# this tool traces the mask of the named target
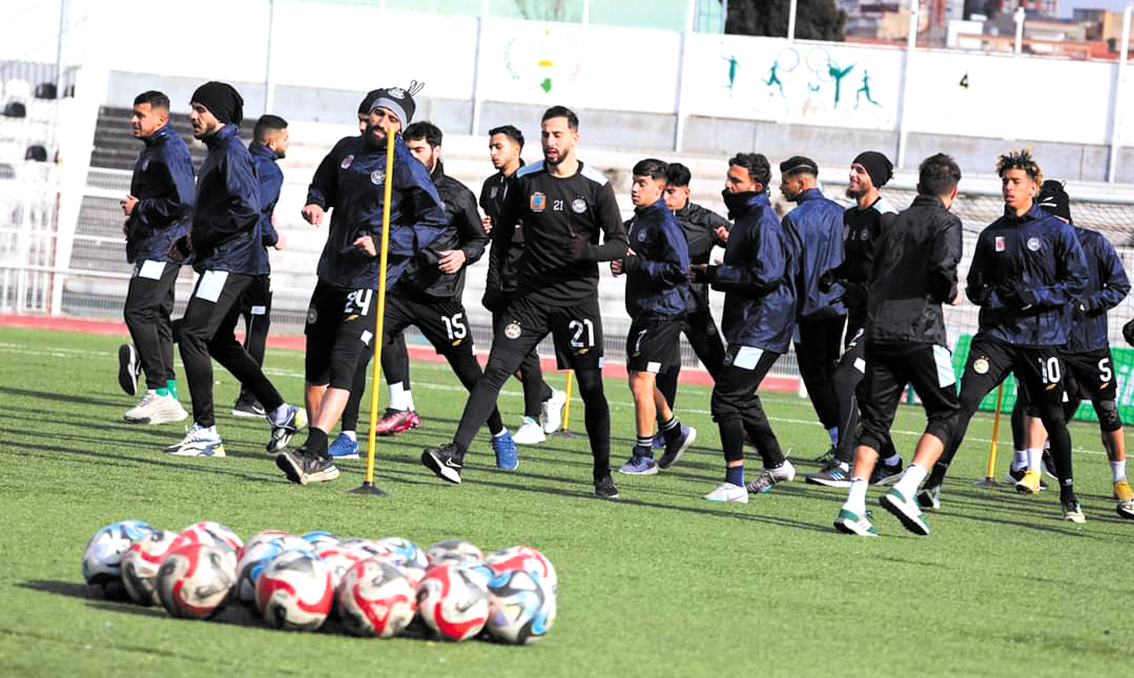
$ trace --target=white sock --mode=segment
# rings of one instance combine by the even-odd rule
[[[1126,473],[1126,464],[1125,460],[1110,462],[1112,472],[1113,482],[1117,483],[1127,478]]]
[[[353,441],[357,442],[357,436],[356,431],[350,430],[343,430],[341,433],[348,438]]]
[[[1028,456],[1026,450],[1018,449],[1014,451],[1014,457],[1011,466],[1011,471],[1016,471],[1028,467]]]
[[[927,470],[912,462],[906,469],[901,478],[895,483],[894,488],[906,497],[910,498],[915,495],[921,483],[927,475]]]
[[[389,408],[398,411],[413,411],[414,407],[411,390],[405,389],[402,382],[390,383],[388,388],[389,392]]]
[[[882,461],[887,466],[893,466],[900,465],[901,461],[900,454],[895,453]]]
[[[506,427],[502,427],[500,431],[492,433],[493,438],[498,438],[508,433],[508,431]]]
[[[1040,472],[1042,468],[1042,462],[1043,448],[1028,448],[1026,451],[1028,463],[1028,470],[1031,471]]]
[[[867,480],[862,478],[855,477],[852,478],[846,501],[843,506],[844,509],[858,515],[864,515],[866,511],[865,503],[868,486]]]
[[[838,427],[834,427],[826,430],[830,438],[832,445],[837,445],[838,441]]]

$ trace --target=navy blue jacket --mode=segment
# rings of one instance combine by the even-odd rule
[[[220,270],[241,274],[254,275],[263,248],[260,230],[260,187],[250,153],[240,140],[238,126],[229,124],[204,140],[208,150],[198,181],[191,236],[195,271]]]
[[[348,156],[352,156],[366,146],[362,135],[341,138],[318,166],[309,187],[305,205],[315,204],[326,210],[335,204],[338,173],[343,160]]]
[[[1072,227],[1034,205],[1019,218],[1011,208],[980,233],[967,279],[967,294],[971,301],[981,306],[978,334],[1023,346],[1064,346],[1070,339],[1072,302],[1082,293],[1088,282],[1086,258]]]
[[[846,310],[842,302],[835,300],[842,295],[841,290],[833,289],[825,293],[819,290],[818,281],[823,273],[840,265],[844,258],[842,237],[844,222],[844,208],[837,203],[824,197],[818,188],[803,191],[796,199],[798,205],[783,218],[785,230],[798,234],[799,241],[797,245],[799,252],[797,287],[798,302],[797,309],[799,318],[818,318],[845,315]]]
[[[749,192],[732,194],[725,191],[723,196],[731,218],[734,222],[725,251],[723,265],[708,267],[707,274],[713,288],[726,293],[722,321],[722,331],[728,343],[760,348],[782,354],[787,351],[794,331],[796,314],[796,288],[794,282],[798,273],[797,255],[795,249],[798,236],[789,230],[793,227],[789,220],[780,221],[771,206],[766,192]]]
[[[630,247],[637,260],[634,270],[626,272],[625,306],[630,316],[635,319],[644,315],[672,317],[684,315],[688,304],[689,287],[688,278],[690,259],[687,241],[673,213],[661,198],[651,205],[635,208],[635,215],[627,224]]]
[[[1078,299],[1085,312],[1083,316],[1072,328],[1068,351],[1072,353],[1079,353],[1109,346],[1107,312],[1118,305],[1130,291],[1131,285],[1122,263],[1113,246],[1101,233],[1083,228],[1073,227],[1086,258],[1088,278],[1087,285]]]
[[[278,166],[276,153],[263,144],[252,141],[249,148],[259,181],[260,211],[260,220],[259,225],[263,247],[258,250],[255,273],[259,275],[270,274],[270,264],[268,248],[274,246],[278,240],[278,235],[272,223],[272,216],[282,188],[283,174]]]
[[[377,249],[381,241],[386,171],[386,148],[373,148],[359,137],[335,168],[335,181],[325,184],[330,189],[323,193],[326,208],[333,208],[327,240],[318,265],[318,277],[324,282],[345,289],[377,289],[379,256],[370,257],[351,244],[364,234],[371,236]],[[411,155],[399,134],[395,137],[394,158],[394,182],[391,199],[389,248],[386,285],[389,290],[404,273],[414,274],[418,266],[414,259],[449,228],[444,208],[425,166]]]
[[[138,260],[173,261],[166,255],[171,243],[188,232],[193,209],[195,189],[195,176],[189,151],[180,137],[168,123],[157,130],[150,136],[141,138],[145,145],[135,162],[130,192],[138,201],[126,223],[126,247],[127,261],[133,263]]]

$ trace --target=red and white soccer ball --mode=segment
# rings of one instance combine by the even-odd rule
[[[487,581],[485,577],[466,566],[447,564],[430,568],[418,586],[417,599],[419,612],[426,624],[442,639],[457,642],[473,637],[483,629],[488,618],[489,607]]]
[[[236,574],[228,554],[220,547],[197,543],[182,546],[171,552],[164,558],[156,579],[156,587],[161,604],[172,616],[188,618],[206,619],[218,613],[228,601],[236,581]]]
[[[331,610],[334,594],[330,569],[319,557],[307,551],[289,550],[273,558],[256,582],[256,601],[265,621],[273,627],[289,630],[306,631],[316,631],[325,621]]]
[[[202,544],[216,547],[230,560],[234,570],[239,560],[239,554],[243,546],[242,541],[228,528],[215,522],[204,521],[188,526],[179,533],[179,541],[178,546],[190,544]]]
[[[160,603],[156,589],[156,578],[161,565],[167,555],[175,549],[178,536],[174,531],[156,530],[133,542],[122,559],[122,582],[127,593],[133,601],[145,606],[149,606]]]
[[[349,632],[357,636],[387,638],[400,634],[413,620],[417,610],[416,593],[410,581],[396,568],[388,562],[372,558],[357,562],[345,573],[336,594],[337,608],[344,627]]]
[[[290,535],[286,530],[270,529],[258,532],[253,535],[245,542],[243,547],[239,556],[243,558],[243,552],[251,548],[258,543],[262,541],[269,541],[281,538]]]
[[[485,564],[496,573],[514,569],[521,569],[530,571],[546,581],[554,593],[558,594],[558,580],[556,571],[551,562],[544,554],[534,547],[521,545],[505,548],[489,554],[485,559]]]
[[[427,556],[430,566],[445,564],[459,564],[478,563],[484,561],[484,553],[473,543],[460,539],[450,539],[435,543],[428,549]]]
[[[122,559],[132,543],[153,531],[152,527],[144,521],[128,520],[109,524],[97,530],[88,542],[81,560],[82,573],[87,584],[101,587],[105,595],[110,598],[121,598],[127,596],[121,577]]]
[[[354,564],[372,557],[363,553],[337,545],[324,548],[317,552],[318,557],[326,563],[331,572],[333,587],[337,590],[343,578],[347,572]]]
[[[376,557],[392,564],[402,572],[416,588],[429,568],[429,562],[426,554],[416,543],[400,537],[389,537],[373,541],[373,545],[377,550]]]
[[[531,644],[539,641],[547,634],[554,622],[557,610],[557,595],[553,590],[548,579],[531,570],[517,568],[498,572],[489,582],[489,616],[486,627],[492,636],[508,644]]]

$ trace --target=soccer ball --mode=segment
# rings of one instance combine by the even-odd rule
[[[541,640],[550,629],[555,619],[557,607],[557,597],[546,579],[530,570],[514,569],[501,572],[489,582],[489,615],[486,627],[495,638],[510,644],[530,644]]]
[[[339,546],[344,549],[360,555],[364,556],[364,559],[385,554],[386,550],[378,544],[376,540],[360,538],[352,538],[342,542]]]
[[[425,575],[429,567],[428,557],[422,549],[412,541],[398,537],[389,537],[377,540],[374,544],[378,551],[374,556],[395,565],[408,579],[416,587]]]
[[[190,526],[182,530],[178,536],[177,549],[183,545],[198,544],[212,546],[221,551],[230,562],[234,570],[239,562],[238,552],[242,546],[236,538],[237,546],[232,543],[223,531],[215,531],[208,526],[218,524],[202,522]],[[228,529],[218,525],[224,530]]]
[[[290,534],[283,530],[270,529],[264,530],[253,535],[245,542],[242,550],[239,556],[243,558],[243,552],[251,548],[258,543],[262,541],[269,541],[287,536]]]
[[[520,569],[531,571],[540,577],[546,580],[554,593],[558,594],[558,583],[557,574],[549,559],[537,549],[533,547],[520,545],[506,548],[492,553],[486,557],[485,562],[496,574],[507,570]]]
[[[323,624],[331,610],[334,594],[329,566],[310,552],[289,550],[272,559],[256,583],[256,596],[257,604],[266,622],[276,628],[303,631],[314,631]]]
[[[236,569],[237,575],[237,596],[240,601],[250,606],[256,606],[256,585],[258,579],[273,558],[288,550],[297,550],[312,554],[309,544],[299,536],[286,534],[270,539],[251,540],[246,544]]]
[[[387,638],[399,634],[413,621],[417,608],[415,592],[409,580],[390,563],[373,558],[357,562],[345,573],[336,594],[337,608],[344,627],[351,633],[358,636]]]
[[[131,599],[145,607],[160,603],[155,587],[158,571],[165,557],[174,549],[178,534],[170,531],[156,530],[133,542],[122,558],[122,582]]]
[[[342,541],[339,537],[325,530],[318,530],[304,533],[301,537],[310,544],[313,551],[317,552],[327,547],[339,545]]]
[[[112,523],[101,528],[89,539],[81,560],[82,573],[87,584],[100,586],[108,598],[125,598],[126,592],[121,579],[121,566],[122,558],[133,542],[152,532],[153,528],[144,521],[129,520]]]
[[[232,530],[226,526],[212,521],[203,521],[195,523],[181,531],[183,535],[191,536],[197,534],[202,531],[209,533],[215,540],[222,541],[229,546],[233,553],[238,555],[243,548],[244,544],[240,537]]]
[[[326,563],[331,572],[333,587],[337,590],[344,575],[353,565],[372,556],[337,545],[325,548],[317,552],[318,557]]]
[[[457,539],[451,539],[438,542],[432,545],[427,552],[428,561],[431,566],[452,563],[456,564],[481,562],[485,559],[483,552],[476,546],[468,541]]]
[[[228,601],[236,581],[235,571],[227,553],[219,547],[198,543],[184,545],[168,554],[159,569],[156,581],[156,587],[161,605],[174,617],[206,619],[218,613]]]
[[[447,564],[430,568],[420,583],[417,595],[418,608],[423,620],[441,639],[458,642],[474,636],[482,630],[488,618],[488,591],[484,578],[462,565]]]

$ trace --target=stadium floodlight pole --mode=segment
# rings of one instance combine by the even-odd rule
[[[790,0],[788,20],[787,39],[789,44],[793,43],[795,38],[795,33],[797,10],[797,0]]]
[[[382,223],[382,233],[380,241],[379,255],[377,315],[374,337],[374,345],[366,472],[365,478],[360,486],[351,491],[352,493],[385,496],[389,494],[374,484],[377,415],[379,406],[380,376],[380,360],[384,327],[384,309],[386,293],[386,278],[390,224],[394,161],[394,148],[398,133],[387,134],[387,145]]]
[[[1023,32],[1026,15],[1025,8],[1021,5],[1015,9],[1013,18],[1015,23],[1014,56],[1019,56],[1022,51]]]
[[[1114,183],[1116,179],[1119,144],[1119,134],[1121,117],[1123,110],[1122,104],[1125,78],[1125,70],[1127,65],[1132,13],[1134,9],[1134,3],[1128,3],[1124,11],[1119,62],[1116,77],[1117,81],[1114,90],[1114,98],[1107,178],[1108,183]]]
[[[983,480],[977,481],[975,484],[979,486],[993,488],[999,485],[996,479],[996,472],[997,452],[1001,419],[1001,409],[1003,398],[1004,386],[1002,381],[997,390],[996,405],[995,409],[986,476]]]
[[[573,379],[573,370],[568,370],[565,388],[565,402],[560,430],[553,434],[559,437],[570,438],[576,437],[569,429]]]
[[[910,10],[909,27],[907,39],[907,47],[901,83],[901,95],[899,121],[899,132],[896,167],[905,167],[905,159],[908,143],[908,123],[910,98],[909,94],[910,76],[916,46],[918,26],[920,19],[920,0],[912,0]]]

